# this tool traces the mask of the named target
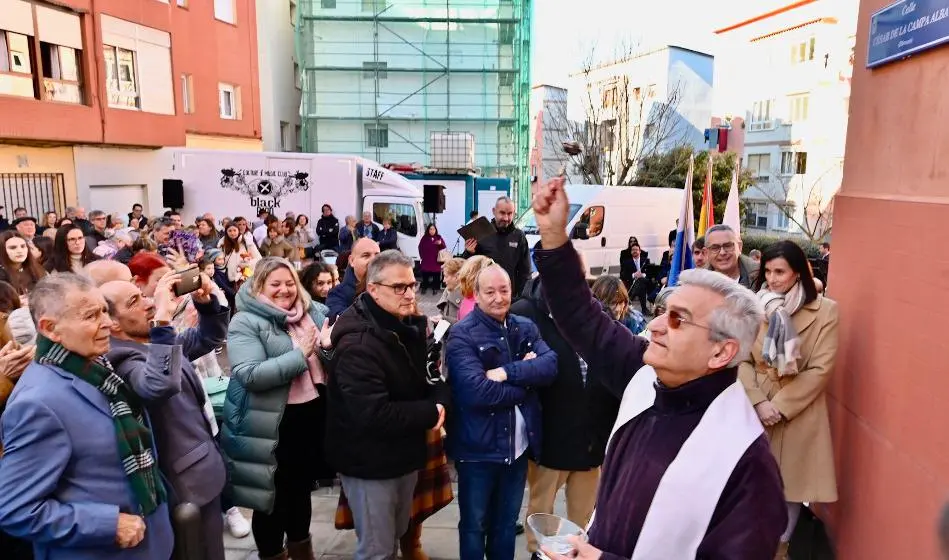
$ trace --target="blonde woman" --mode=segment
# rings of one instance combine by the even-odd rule
[[[464,259],[456,257],[449,260],[442,265],[442,272],[446,286],[436,306],[440,311],[442,319],[447,320],[450,324],[454,324],[459,318],[459,312],[463,297],[460,288],[460,280],[459,275],[461,269],[465,263]]]
[[[467,259],[459,272],[459,283],[461,294],[463,298],[459,306],[458,315],[458,320],[462,319],[473,310],[476,304],[474,295],[475,287],[475,283],[479,273],[485,268],[493,264],[495,264],[493,260],[485,256],[477,255]]]
[[[328,330],[320,332],[328,310],[324,305],[314,302],[302,285],[294,268],[287,259],[270,257],[258,261],[253,277],[239,290],[236,300],[238,310],[229,327],[227,351],[233,371],[227,392],[222,443],[228,461],[234,505],[253,509],[252,531],[261,559],[310,558],[314,558],[309,530],[312,513],[310,495],[322,461],[326,411],[324,392],[326,379],[319,357],[319,346],[328,343]]]

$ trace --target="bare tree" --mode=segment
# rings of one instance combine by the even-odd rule
[[[830,235],[832,229],[834,200],[842,169],[842,162],[828,166],[817,176],[783,174],[780,169],[773,170],[771,176],[775,179],[770,183],[778,188],[759,187],[758,191],[772,204],[776,206],[788,220],[796,226],[802,234],[812,241],[817,242]]]
[[[572,120],[566,103],[552,103],[546,109],[544,132],[545,145],[558,147],[565,142],[578,142],[583,151],[576,155],[569,155],[557,149],[558,163],[545,165],[544,172],[547,176],[559,173],[560,168],[566,168],[569,174],[587,184],[632,185],[642,158],[664,152],[686,144],[686,128],[678,111],[682,93],[680,83],[672,84],[664,99],[659,99],[655,85],[637,85],[635,77],[624,72],[624,62],[636,55],[636,48],[627,46],[620,56],[605,64],[597,63],[593,50],[588,56],[574,83],[583,84],[580,92],[571,92],[572,98],[578,100],[581,106],[575,108],[581,120]]]

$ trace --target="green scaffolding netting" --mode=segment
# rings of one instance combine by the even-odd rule
[[[474,166],[485,176],[510,177],[522,209],[529,199],[529,129],[531,0],[298,0],[295,45],[301,76],[301,145],[306,152],[358,154],[381,162],[432,164],[433,137],[449,133],[469,133],[474,142]]]

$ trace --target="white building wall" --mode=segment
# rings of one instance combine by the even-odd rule
[[[291,9],[292,0],[257,0],[257,11],[258,57],[261,106],[261,122],[264,151],[297,151],[297,128],[300,123],[299,113],[301,93],[295,71],[296,61]],[[281,122],[287,123],[285,139],[281,135]]]

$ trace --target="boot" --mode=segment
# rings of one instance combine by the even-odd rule
[[[404,535],[400,539],[400,547],[403,560],[429,560],[429,558],[422,549],[421,542],[421,526],[412,524]]]
[[[288,553],[286,549],[277,555],[268,557],[264,557],[259,555],[258,556],[260,560],[288,560]]]
[[[789,543],[781,541],[779,545],[778,549],[775,555],[774,560],[788,560],[788,555]]]
[[[307,540],[295,542],[288,542],[287,546],[290,560],[315,560],[315,555],[310,538],[305,539]]]

